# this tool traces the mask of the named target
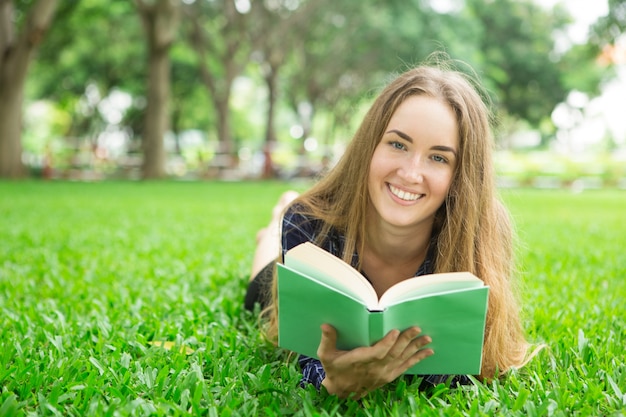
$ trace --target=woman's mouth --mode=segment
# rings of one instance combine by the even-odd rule
[[[423,196],[423,194],[419,194],[413,193],[399,189],[388,183],[388,187],[391,193],[395,196],[404,201],[408,201],[408,202],[417,200]]]

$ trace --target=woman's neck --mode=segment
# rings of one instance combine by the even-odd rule
[[[369,256],[379,259],[384,264],[401,266],[406,264],[413,265],[417,263],[418,268],[425,259],[428,249],[430,241],[430,233],[417,236],[387,236],[380,234],[368,237],[365,242],[364,249],[364,255],[366,259]]]
[[[374,220],[370,217],[368,220],[364,245],[368,252],[372,252],[382,259],[387,259],[391,262],[401,262],[404,260],[410,260],[426,254],[431,238],[433,227],[433,221],[427,222],[411,227],[398,227],[382,222]]]
[[[410,230],[402,229],[384,228],[373,226],[368,228],[363,250],[360,255],[361,267],[363,271],[371,281],[379,296],[394,284],[414,275],[426,258],[431,238],[432,226],[422,230],[414,229]]]

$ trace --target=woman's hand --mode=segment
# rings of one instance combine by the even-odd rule
[[[363,347],[348,351],[341,351],[336,348],[337,332],[332,326],[325,324],[321,326],[322,332],[321,341],[317,353],[327,375],[322,383],[328,392],[342,398],[346,398],[353,394],[353,398],[360,398],[369,392],[394,380],[415,364],[434,353],[432,349],[423,347],[432,341],[428,336],[418,337],[421,331],[418,327],[412,327],[402,332],[395,330],[391,331],[382,339],[371,347]]]

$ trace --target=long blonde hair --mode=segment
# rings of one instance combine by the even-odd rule
[[[367,208],[370,203],[367,181],[372,156],[395,110],[406,98],[416,95],[424,95],[442,100],[450,106],[456,115],[460,138],[458,162],[447,199],[437,213],[432,235],[436,238],[435,272],[469,271],[481,278],[490,288],[489,305],[485,336],[483,362],[480,378],[493,378],[513,367],[524,365],[530,347],[523,334],[513,282],[513,234],[508,213],[497,197],[492,159],[493,138],[491,132],[490,113],[476,83],[463,73],[436,66],[421,66],[403,73],[390,83],[375,100],[337,165],[323,178],[297,200],[304,213],[322,220],[325,228],[319,235],[324,237],[331,228],[346,236],[343,260],[350,262],[354,251],[363,252]],[[270,317],[268,333],[274,336],[276,332],[276,303],[272,302],[268,310]]]

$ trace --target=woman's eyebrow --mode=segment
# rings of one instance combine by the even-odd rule
[[[448,152],[454,154],[455,158],[457,155],[457,153],[455,149],[451,147],[442,145],[437,145],[430,148],[433,150],[435,150],[443,152]]]
[[[387,130],[386,134],[393,133],[397,134],[399,136],[409,142],[412,143],[414,142],[412,138],[410,136],[403,132],[396,129],[392,129],[388,131]]]

